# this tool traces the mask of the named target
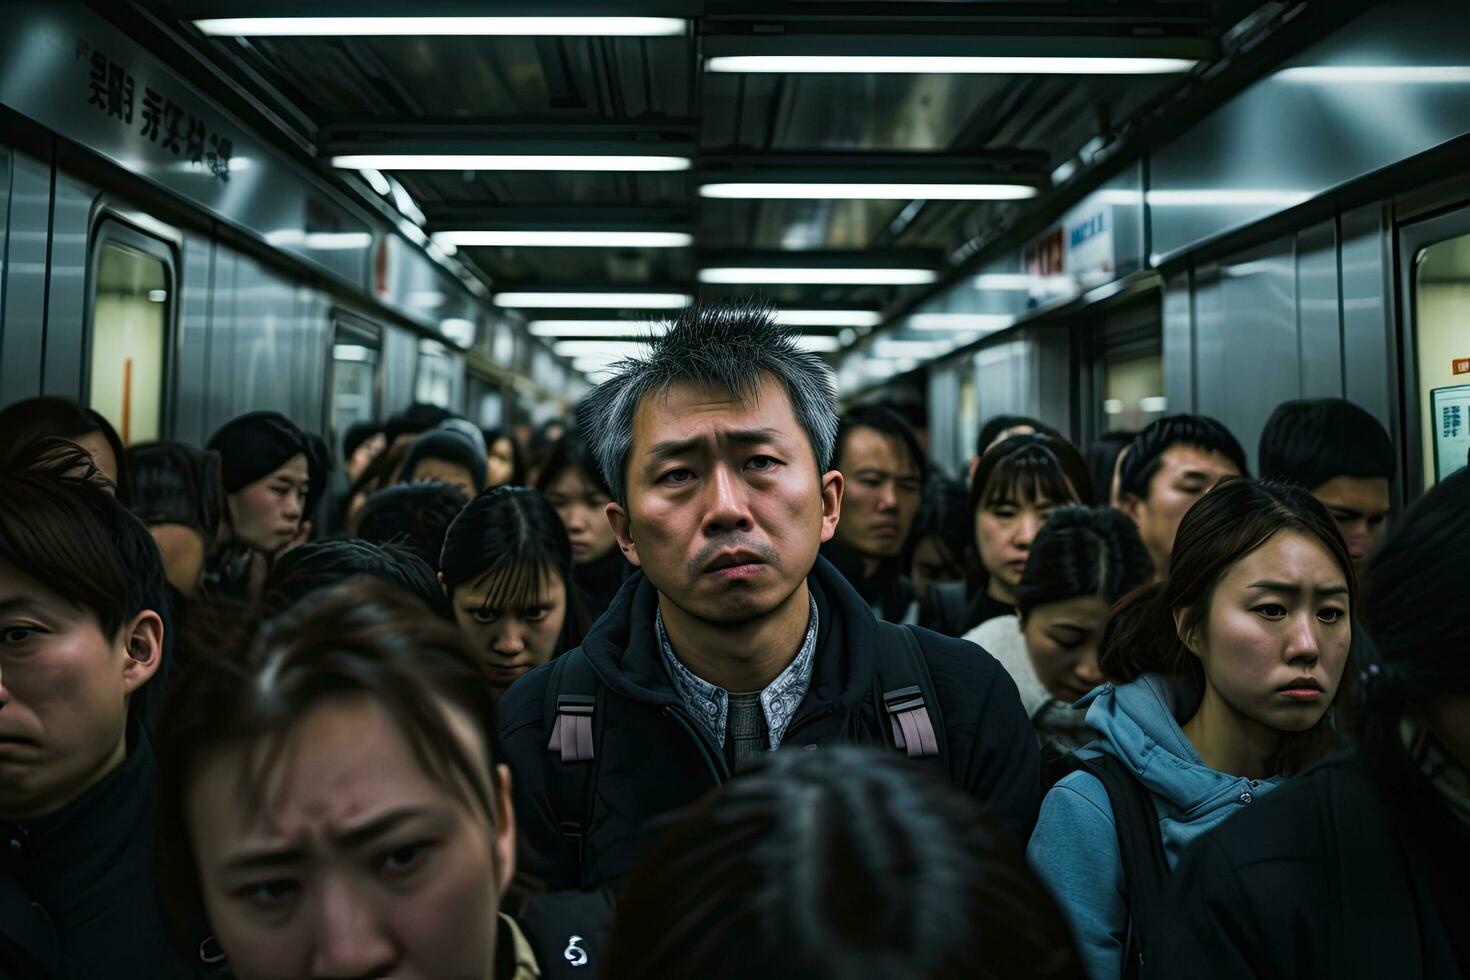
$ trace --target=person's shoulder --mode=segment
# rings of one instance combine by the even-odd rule
[[[1004,673],[996,659],[983,647],[969,640],[948,636],[923,627],[904,627],[912,629],[938,690],[943,694],[949,684],[963,684],[973,691],[979,691],[982,698],[985,689]]]
[[[496,728],[502,740],[512,739],[526,730],[538,730],[544,725],[544,705],[555,659],[531,670],[513,683],[505,692],[496,706]]]
[[[1360,806],[1372,806],[1372,790],[1358,754],[1353,749],[1341,749],[1331,753],[1305,771],[1284,781],[1245,810],[1233,816],[1211,832],[1218,855],[1237,867],[1280,861],[1297,862],[1314,858],[1324,849],[1321,815],[1325,807],[1345,816],[1355,810],[1361,815]]]

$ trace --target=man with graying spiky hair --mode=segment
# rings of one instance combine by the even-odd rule
[[[559,890],[616,885],[635,866],[661,816],[681,807],[783,744],[810,749],[841,743],[879,743],[931,767],[980,799],[1013,834],[1024,840],[1038,811],[1040,780],[1037,746],[1013,683],[990,655],[974,645],[919,629],[879,624],[869,605],[817,551],[839,523],[844,477],[831,467],[837,424],[834,386],[825,365],[776,324],[768,306],[753,304],[696,308],[683,312],[643,358],[626,361],[582,403],[578,422],[613,494],[605,510],[622,551],[637,569],[579,648],[528,674],[511,687],[498,707],[499,729],[513,772],[526,870]]]

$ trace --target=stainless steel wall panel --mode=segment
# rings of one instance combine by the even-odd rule
[[[1370,411],[1394,433],[1390,384],[1395,371],[1393,328],[1390,307],[1392,286],[1391,251],[1388,220],[1382,206],[1371,206],[1342,215],[1341,276],[1344,396]]]
[[[1170,412],[1193,412],[1195,408],[1194,369],[1194,324],[1192,296],[1189,273],[1182,273],[1169,280],[1165,285],[1162,310],[1162,340],[1165,386],[1165,394]]]
[[[51,226],[50,274],[48,286],[47,319],[42,390],[45,394],[87,399],[83,388],[89,350],[85,323],[88,282],[89,243],[88,238],[90,213],[98,192],[95,188],[59,171],[56,176]]]
[[[206,238],[186,233],[175,291],[177,310],[174,342],[171,348],[174,358],[172,373],[172,438],[201,446],[212,432],[209,426],[209,364],[208,360],[209,334],[210,289],[214,244]]]
[[[1338,275],[1338,255],[1334,222],[1327,222],[1301,232],[1297,237],[1297,277],[1299,336],[1300,397],[1342,397],[1342,374],[1341,311]]]
[[[1279,402],[1299,396],[1301,390],[1298,346],[1296,280],[1294,241],[1287,239],[1221,266],[1221,292],[1224,362],[1217,367],[1226,397],[1222,416],[1245,449],[1254,472],[1260,434],[1271,412]]]
[[[16,152],[13,157],[7,251],[4,331],[0,338],[0,403],[6,404],[40,394],[46,312],[46,290],[47,250],[50,228],[51,164]]]
[[[417,363],[417,338],[404,328],[386,325],[383,329],[382,348],[382,364],[383,394],[381,412],[385,418],[413,402]]]
[[[4,311],[5,307],[7,252],[10,194],[12,174],[12,163],[13,151],[0,143],[0,349],[3,349],[3,340],[5,325]],[[4,400],[4,393],[0,390],[0,405]]]
[[[959,421],[957,415],[960,407],[961,391],[960,363],[947,362],[933,365],[927,373],[927,409],[929,445],[929,455],[952,473],[961,473],[974,447],[961,447],[959,440]]]
[[[1193,366],[1194,388],[1193,411],[1219,418],[1228,424],[1229,398],[1226,370],[1225,329],[1226,312],[1223,303],[1219,265],[1209,264],[1196,269],[1193,293],[1194,330],[1193,339]]]

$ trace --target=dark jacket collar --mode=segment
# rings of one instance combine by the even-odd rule
[[[873,644],[877,621],[870,608],[837,569],[819,555],[807,580],[819,612],[819,630],[811,683],[802,709],[823,704],[850,708],[869,694],[875,659]],[[585,639],[583,648],[593,666],[610,691],[631,700],[660,705],[682,705],[658,650],[654,627],[658,593],[640,570],[625,582],[606,613]]]
[[[881,609],[884,618],[896,623],[903,618],[914,598],[913,587],[908,577],[902,574],[900,558],[881,560],[873,576],[865,576],[862,556],[838,543],[835,538],[822,545],[820,553],[836,568],[869,606]]]

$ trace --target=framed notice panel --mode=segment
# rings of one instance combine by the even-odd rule
[[[1470,384],[1437,388],[1431,391],[1434,456],[1436,481],[1440,481],[1467,465],[1467,459],[1470,455]]]

